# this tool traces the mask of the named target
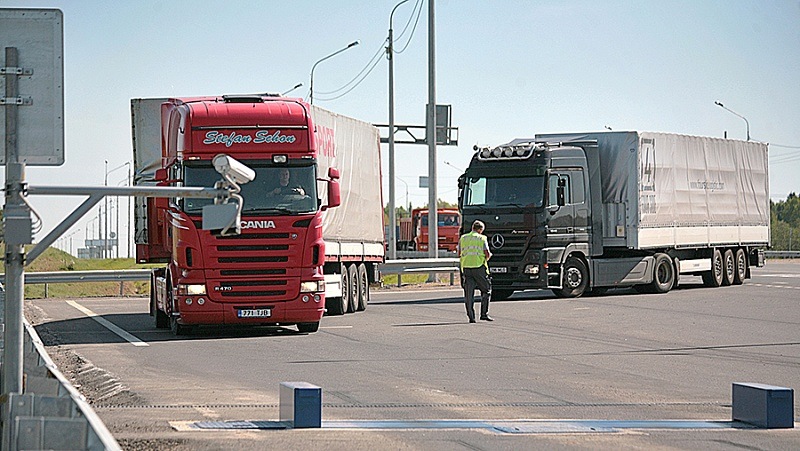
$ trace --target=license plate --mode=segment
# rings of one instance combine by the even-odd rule
[[[508,268],[506,267],[490,267],[490,272],[493,273],[506,273],[508,272]]]
[[[271,317],[271,309],[241,309],[237,311],[237,316],[240,318],[266,318]]]

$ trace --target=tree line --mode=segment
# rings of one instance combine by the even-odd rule
[[[785,251],[792,250],[800,250],[800,197],[793,192],[788,195],[786,200],[776,202],[770,201],[771,225],[771,250]],[[410,205],[408,209],[404,206],[400,206],[396,208],[396,214],[397,218],[408,217],[410,213]],[[438,204],[439,208],[457,208],[457,205],[449,203],[439,199]],[[385,223],[388,223],[388,205],[385,205],[384,214]]]
[[[800,199],[795,192],[791,192],[787,197],[786,201],[770,202],[771,218],[771,250],[781,251],[800,250]]]

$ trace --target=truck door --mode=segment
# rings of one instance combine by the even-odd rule
[[[564,247],[574,241],[575,213],[575,208],[572,203],[571,186],[571,171],[564,170],[557,172],[551,172],[548,179],[548,210],[550,214],[547,229],[547,238],[548,246],[553,246]]]

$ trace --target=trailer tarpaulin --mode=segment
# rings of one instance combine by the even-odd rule
[[[342,197],[340,206],[324,211],[323,228],[323,236],[326,243],[363,243],[372,245],[360,247],[366,252],[383,256],[384,248],[383,213],[381,189],[380,138],[378,129],[368,123],[333,113],[312,105],[311,113],[315,128],[315,137],[318,149],[320,177],[327,177],[328,167],[336,167],[340,172],[340,182]],[[325,201],[327,194],[325,183],[320,183],[320,197]],[[333,249],[326,249],[326,253],[347,253],[342,246],[338,252]]]

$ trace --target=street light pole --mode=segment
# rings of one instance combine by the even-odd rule
[[[429,258],[438,258],[438,243],[437,184],[437,174],[436,159],[437,149],[436,117],[435,48],[435,7],[434,0],[428,0],[428,107],[426,129],[426,137],[429,149],[429,221]]]
[[[334,52],[324,57],[316,62],[312,67],[310,78],[310,103],[313,104],[313,95],[314,91],[313,86],[313,81],[314,71],[317,65],[322,62],[330,58],[351,48],[360,44],[360,40],[355,40],[357,41],[352,42],[345,47]]]
[[[398,7],[407,2],[409,0],[404,0],[395,5],[391,12],[388,37],[388,43],[386,51],[389,63],[389,134],[388,150],[389,158],[389,234],[388,238],[389,242],[388,259],[396,259],[396,245],[397,241],[396,230],[395,187],[395,167],[394,110],[394,69],[393,56],[394,52],[393,45],[393,16]]]
[[[104,225],[102,258],[104,259],[107,258],[108,238],[108,212],[109,210],[108,197],[105,197],[104,201],[105,203],[105,210]],[[104,187],[108,187],[108,160],[104,160],[105,168]]]
[[[281,92],[281,96],[287,96],[285,95],[303,86],[303,83],[298,83],[292,88],[282,93]]]
[[[744,120],[746,124],[746,129],[747,141],[751,140],[749,128],[749,121],[743,116],[724,106],[721,102],[717,101],[713,102],[718,106],[722,108],[740,118]]]

